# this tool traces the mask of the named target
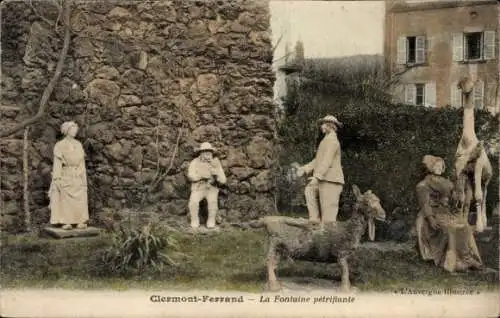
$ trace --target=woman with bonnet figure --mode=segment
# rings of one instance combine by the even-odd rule
[[[75,137],[78,131],[78,125],[72,121],[62,123],[61,132],[65,137],[54,145],[54,158],[51,184],[49,189],[50,207],[51,212],[50,221],[51,225],[62,224],[62,228],[68,230],[72,229],[75,224],[77,228],[82,229],[87,227],[86,223],[89,219],[87,193],[87,180],[85,162],[85,154],[82,145]]]
[[[430,155],[425,155],[422,161],[427,171],[425,178],[419,182],[416,188],[420,209],[416,223],[419,250],[421,257],[425,260],[432,260],[435,264],[450,272],[465,270],[471,268],[479,269],[483,267],[482,261],[470,226],[466,220],[453,208],[453,204],[449,201],[452,197],[454,186],[452,182],[441,175],[445,169],[445,163],[442,158]]]

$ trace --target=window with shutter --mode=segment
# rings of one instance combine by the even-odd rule
[[[414,105],[415,103],[416,89],[414,84],[407,84],[405,88],[405,103],[409,105]]]
[[[406,37],[399,37],[397,41],[397,64],[406,64],[407,60],[407,50],[406,46],[407,44]]]
[[[464,38],[462,33],[456,33],[452,35],[453,60],[456,61],[461,61],[463,60],[464,46]]]
[[[477,109],[483,109],[484,105],[484,82],[480,80],[477,80],[475,84],[473,90],[472,94],[473,94],[474,107]]]
[[[483,32],[475,32],[471,33],[464,33],[464,50],[465,60],[478,60],[482,59],[483,36]]]
[[[418,65],[419,64],[425,63],[426,57],[426,37],[424,36],[417,36],[415,42],[415,61]]]
[[[459,108],[462,107],[462,93],[460,89],[458,87],[458,82],[453,82],[451,83],[450,92],[450,105],[455,108]]]
[[[429,82],[425,84],[424,97],[425,95],[425,106],[428,107],[436,107],[436,83],[434,82]]]
[[[424,106],[426,97],[425,96],[425,84],[415,84],[415,105],[420,106]]]
[[[484,49],[484,53],[483,55],[485,60],[494,59],[495,57],[495,31],[485,31],[483,36],[484,42],[484,46],[483,44]]]

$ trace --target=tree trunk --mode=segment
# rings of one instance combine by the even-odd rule
[[[23,191],[24,213],[24,230],[30,233],[31,229],[31,217],[30,208],[29,179],[29,133],[30,127],[26,126],[24,129],[23,148],[23,170],[24,178]]]

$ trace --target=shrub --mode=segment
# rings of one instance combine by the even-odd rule
[[[121,226],[119,230],[113,233],[111,246],[104,252],[101,258],[101,267],[104,272],[111,274],[121,275],[128,274],[141,274],[146,270],[161,271],[166,266],[178,266],[172,254],[182,255],[178,251],[178,245],[172,234],[168,232],[164,233],[156,226],[149,224],[140,229],[128,228]]]

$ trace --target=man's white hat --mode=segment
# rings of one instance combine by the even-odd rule
[[[202,152],[203,151],[207,151],[216,152],[216,150],[211,144],[207,142],[203,142],[200,146],[196,151],[196,153]]]
[[[327,122],[332,123],[339,127],[342,127],[343,125],[335,116],[331,115],[326,115],[326,116],[320,119],[319,120],[320,124],[321,123]]]

